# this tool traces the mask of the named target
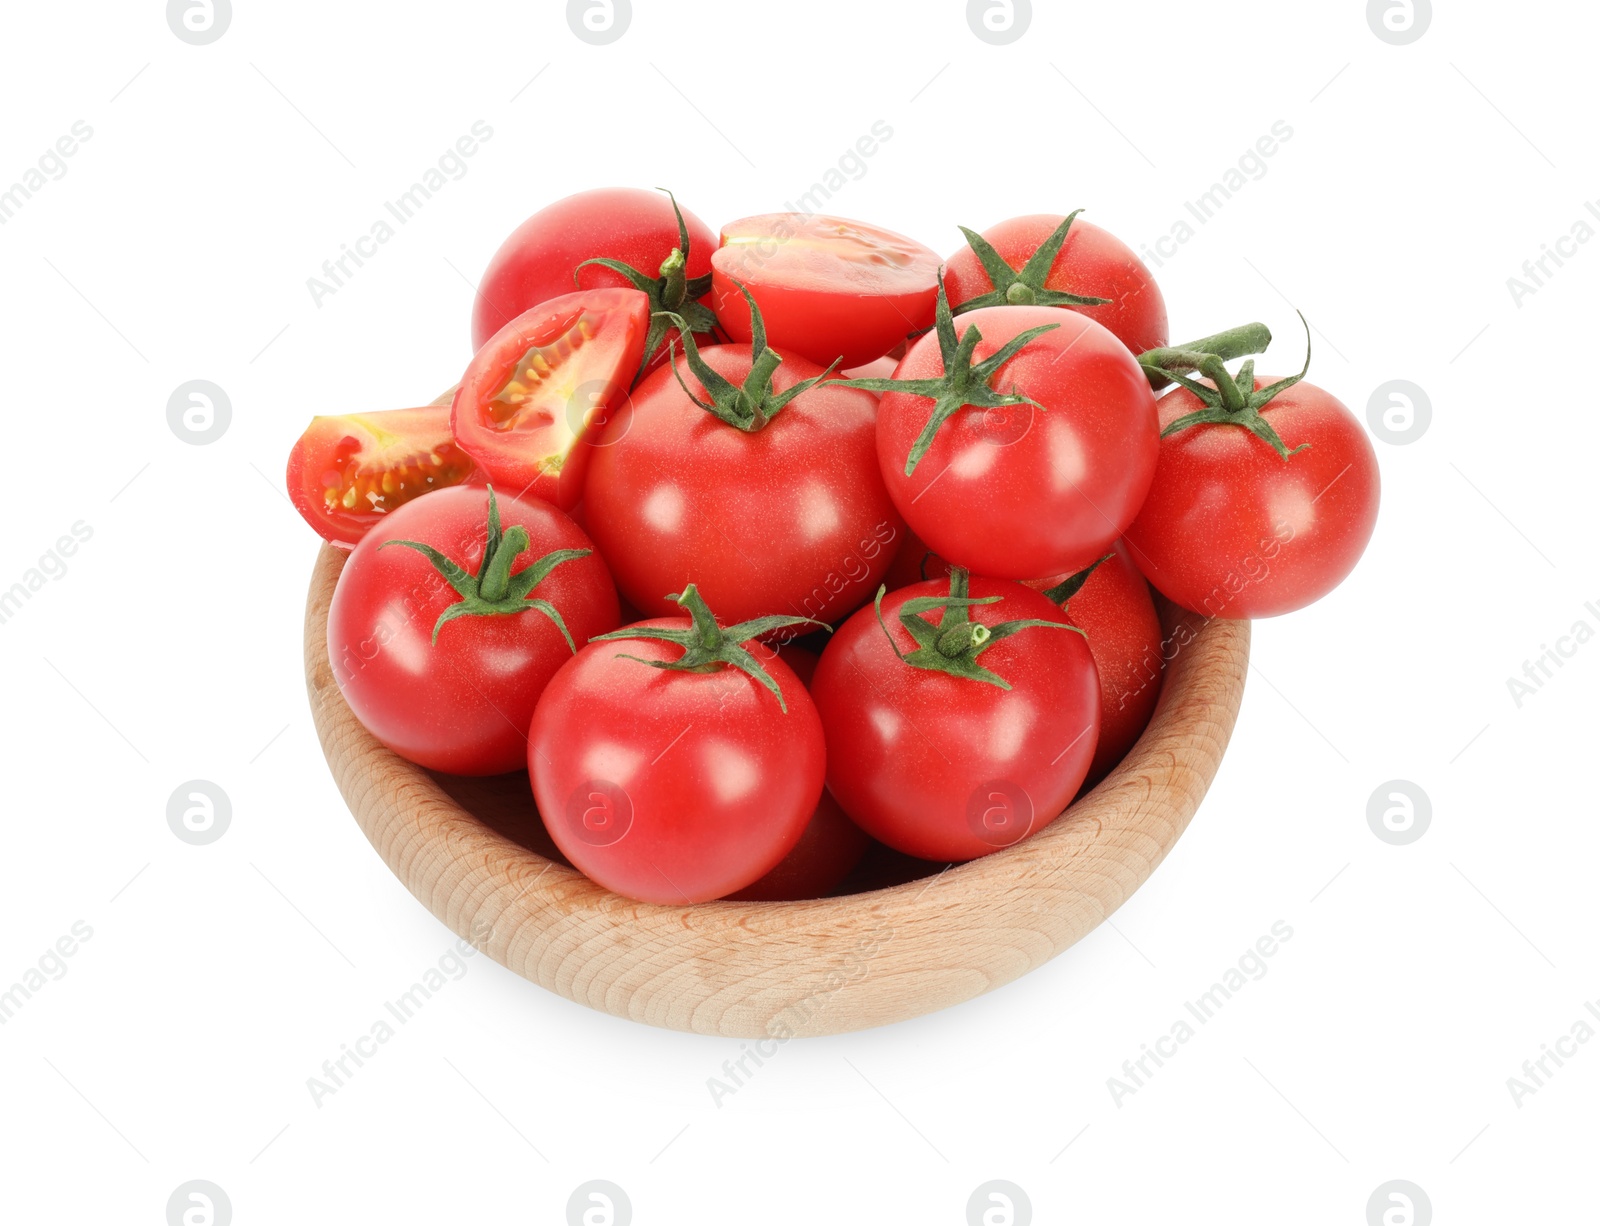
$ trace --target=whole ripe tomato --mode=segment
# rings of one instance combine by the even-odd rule
[[[644,349],[650,321],[648,296],[638,290],[626,288],[581,291],[545,301],[509,322],[476,352],[453,398],[449,421],[459,444],[501,487],[516,495],[540,497],[564,509],[572,509],[581,497],[595,433],[621,408]]]
[[[1064,608],[1068,620],[1084,632],[1100,683],[1102,717],[1100,735],[1084,786],[1096,784],[1123,759],[1149,723],[1160,693],[1164,660],[1161,623],[1144,576],[1131,561],[1126,546],[1119,542],[1105,559],[1093,565],[1086,578],[1081,573],[1025,582]]]
[[[378,521],[419,495],[462,483],[474,474],[474,461],[454,442],[447,407],[424,407],[335,416],[316,416],[291,450],[285,482],[293,505],[320,536],[342,549],[351,549]]]
[[[526,733],[540,692],[581,641],[617,626],[618,608],[612,580],[587,537],[563,514],[543,501],[496,498],[490,489],[459,487],[407,503],[368,532],[346,561],[330,605],[327,637],[332,670],[347,703],[366,728],[389,749],[429,769],[464,775],[488,775],[518,770],[527,758]]]
[[[910,529],[945,559],[981,574],[1019,580],[1080,569],[1106,553],[1137,513],[1154,474],[1159,434],[1154,394],[1138,362],[1110,332],[1083,316],[1054,306],[981,308],[953,322],[943,308],[935,331],[914,343],[891,380],[845,381],[882,393],[877,418],[878,455],[884,484]]]
[[[831,795],[825,789],[799,841],[777,866],[753,884],[728,897],[738,901],[785,901],[825,897],[841,884],[861,860],[872,840],[846,816]],[[787,643],[778,654],[808,688],[819,657],[807,650]],[[760,659],[767,659],[771,650],[752,642],[751,651]]]
[[[733,339],[749,343],[753,335],[750,310],[739,288],[750,291],[763,316],[770,343],[786,356],[798,356],[825,367],[836,361],[846,370],[885,355],[907,336],[933,324],[939,254],[907,237],[864,223],[830,216],[788,213],[754,216],[724,225],[718,250],[712,255],[713,301],[718,320]]]
[[[831,380],[816,382],[824,371],[803,358],[779,357],[764,345],[693,347],[676,363],[648,375],[632,396],[631,409],[609,423],[595,448],[585,495],[585,520],[627,600],[652,617],[672,609],[668,596],[692,580],[708,602],[734,622],[778,612],[834,622],[869,598],[895,551],[902,524],[878,474],[874,397]]]
[[[1374,531],[1379,501],[1379,475],[1374,450],[1356,417],[1328,392],[1293,377],[1287,380],[1256,379],[1248,362],[1236,380],[1221,369],[1209,385],[1189,380],[1159,402],[1163,435],[1156,474],[1146,502],[1126,534],[1134,559],[1154,586],[1179,605],[1208,616],[1238,618],[1269,617],[1302,608],[1331,591],[1353,570]],[[1218,381],[1228,390],[1236,408],[1224,404]]]
[[[536,305],[580,288],[634,288],[648,293],[651,311],[670,310],[685,316],[696,330],[708,330],[714,321],[703,300],[709,289],[710,260],[716,237],[693,213],[682,210],[671,194],[623,188],[585,190],[556,202],[529,217],[502,244],[484,273],[474,304],[472,342],[476,352],[504,326]],[[665,354],[665,327],[651,330],[645,360]]]
[[[691,584],[678,599],[691,617],[652,620],[625,628],[581,649],[551,680],[534,714],[526,754],[534,795],[551,835],[571,863],[597,883],[634,900],[671,905],[709,901],[748,887],[776,867],[797,843],[816,809],[824,780],[824,739],[812,699],[786,663],[772,655],[759,662],[739,644],[797,620],[777,617],[721,629]]]
[[[812,688],[826,738],[828,788],[843,808],[869,835],[908,855],[935,861],[964,861],[1011,845],[1053,821],[1071,801],[1089,769],[1100,728],[1100,693],[1094,663],[1084,638],[1049,599],[1015,582],[973,577],[957,567],[947,576],[882,597],[880,609],[862,609],[837,631],[822,655]]]
[[[1077,311],[1103,325],[1135,355],[1168,345],[1168,321],[1164,298],[1148,268],[1129,247],[1108,232],[1073,215],[1030,215],[1009,219],[979,234],[963,228],[969,244],[951,255],[945,269],[946,287],[957,312],[998,305],[1054,305]]]

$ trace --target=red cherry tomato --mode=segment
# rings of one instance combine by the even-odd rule
[[[624,288],[631,283],[619,273],[593,264],[574,274],[582,262],[596,257],[616,260],[654,278],[679,243],[678,219],[666,194],[623,187],[585,191],[558,201],[537,212],[514,231],[496,253],[482,279],[474,305],[473,346],[475,352],[509,322],[548,299],[572,293],[576,288]],[[686,209],[682,214],[690,242],[684,274],[690,279],[708,275],[716,239],[710,229]]]
[[[943,558],[981,574],[1018,580],[1081,569],[1105,554],[1138,512],[1154,472],[1159,439],[1155,399],[1145,375],[1129,351],[1108,331],[1080,314],[1054,307],[1000,307],[979,309],[954,319],[957,333],[976,326],[982,337],[973,357],[981,363],[1029,328],[1059,325],[1031,340],[993,375],[989,385],[997,392],[1026,394],[1043,407],[962,408],[942,424],[910,474],[905,471],[914,445],[933,415],[935,401],[927,396],[893,390],[882,393],[878,416],[878,452],[884,483],[908,526]],[[895,379],[937,379],[945,372],[938,336],[931,333],[916,341],[897,370]]]
[[[474,460],[458,447],[451,433],[448,408],[440,406],[314,418],[291,451],[285,483],[295,508],[324,539],[344,549],[352,548],[378,521],[419,495],[462,483],[474,472]]]
[[[824,897],[833,891],[860,862],[872,840],[844,814],[830,794],[824,791],[798,843],[775,868],[751,885],[728,897],[740,901],[786,901]],[[808,688],[818,662],[816,654],[787,643],[778,653]],[[759,644],[751,644],[752,653],[764,661],[772,652]]]
[[[719,664],[704,672],[660,670],[640,661],[675,662],[685,654],[679,646],[643,637],[592,642],[554,676],[534,713],[527,754],[534,795],[552,837],[573,865],[604,887],[638,901],[675,905],[718,899],[752,884],[774,868],[795,846],[815,811],[823,785],[825,748],[815,707],[800,681],[780,658],[765,659],[761,665],[782,693],[786,712],[770,690],[746,673]],[[689,628],[688,618],[655,619],[632,627]]]
[[[649,375],[632,394],[631,408],[612,420],[594,448],[585,501],[586,521],[627,600],[650,616],[662,615],[676,607],[666,597],[692,579],[712,607],[732,622],[766,614],[792,614],[833,622],[869,599],[893,554],[902,525],[877,472],[874,396],[826,381],[798,395],[761,428],[748,433],[716,418],[685,395],[678,373],[695,397],[706,400],[706,389],[679,354],[677,374],[667,365]],[[746,346],[711,346],[698,351],[710,368],[740,386],[752,368]],[[779,394],[823,371],[800,357],[788,357],[776,370],[772,384]]]
[[[830,794],[824,791],[799,840],[779,864],[753,884],[728,896],[735,901],[790,901],[825,897],[835,890],[861,860],[872,840],[850,820]]]
[[[972,577],[968,596],[999,601],[970,606],[973,620],[988,628],[1024,618],[1046,622],[989,642],[976,661],[1011,687],[915,666],[896,656],[919,646],[898,615],[910,599],[948,596],[951,583],[943,577],[887,595],[882,602],[882,624],[873,608],[862,609],[837,631],[824,651],[812,687],[826,737],[828,788],[846,812],[873,837],[908,855],[935,861],[963,861],[1009,846],[1053,821],[1072,800],[1090,765],[1100,727],[1100,692],[1090,648],[1061,611],[1041,595],[1013,582]],[[938,626],[940,614],[924,613],[924,621]]]
[[[457,487],[408,503],[374,527],[354,550],[341,572],[328,614],[328,647],[334,675],[351,710],[376,738],[399,755],[430,769],[461,775],[488,775],[516,770],[525,762],[527,729],[541,690],[574,650],[552,617],[531,602],[542,601],[558,614],[576,645],[617,625],[618,610],[614,586],[591,542],[565,515],[543,501],[496,498],[503,534],[500,548],[512,579],[558,551],[588,551],[557,562],[522,600],[522,611],[441,616],[463,604],[462,594],[423,553],[398,541],[429,545],[466,572],[461,580],[475,590],[489,537],[490,492]],[[510,555],[520,533],[528,535],[525,549]]]
[[[1104,305],[1075,305],[1064,308],[1080,312],[1105,327],[1135,355],[1168,345],[1168,321],[1164,298],[1151,273],[1135,253],[1111,233],[1076,217],[1040,288],[1111,300]],[[981,234],[1011,268],[1020,272],[1065,219],[1060,215],[1028,215],[1001,222]],[[964,246],[949,257],[945,270],[947,292],[954,307],[993,290],[995,286],[973,248]],[[1034,293],[1012,290],[1011,304],[1024,306],[1038,300]]]
[[[1344,405],[1324,390],[1302,381],[1280,393],[1259,411],[1289,450],[1310,445],[1285,459],[1251,430],[1228,424],[1197,424],[1162,439],[1159,462],[1147,500],[1126,536],[1133,556],[1152,584],[1177,604],[1210,617],[1262,618],[1300,609],[1327,594],[1352,571],[1376,526],[1380,481],[1375,454],[1362,426]],[[1189,389],[1179,388],[1159,401],[1162,428],[1204,405]],[[1253,385],[1258,390],[1278,380],[1259,377]]]
[[[493,482],[512,494],[538,497],[570,510],[580,499],[592,449],[590,436],[622,402],[641,360],[650,321],[648,297],[640,291],[629,288],[582,291],[546,301],[513,320],[477,351],[452,401],[451,422],[458,444],[483,467]]]
[[[1102,715],[1100,736],[1084,786],[1093,786],[1124,758],[1148,724],[1160,693],[1164,660],[1161,623],[1144,576],[1131,562],[1126,546],[1119,542],[1110,556],[1096,568],[1064,605],[1068,621],[1084,631],[1100,683]],[[1054,589],[1071,576],[1063,575],[1048,579],[1026,581],[1026,586],[1042,592]]]
[[[843,368],[858,367],[884,355],[906,336],[933,324],[939,255],[921,244],[880,227],[830,216],[786,213],[754,216],[723,226],[720,245],[712,258],[712,298],[718,320],[733,339],[748,343],[752,336],[750,312],[736,286],[743,285],[755,299],[765,320],[770,345],[785,357],[798,356],[825,367],[839,359]]]

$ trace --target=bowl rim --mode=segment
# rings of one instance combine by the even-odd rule
[[[775,1040],[858,1030],[918,1016],[973,998],[1044,964],[1096,928],[1142,885],[1184,831],[1216,773],[1238,714],[1248,663],[1250,622],[1201,617],[1158,598],[1166,663],[1160,698],[1147,730],[1117,768],[1049,825],[1012,847],[911,882],[846,896],[795,902],[717,902],[672,906],[636,903],[490,828],[452,798],[428,772],[384,748],[358,721],[338,690],[326,646],[327,610],[347,553],[324,543],[313,568],[306,609],[304,648],[307,689],[315,725],[334,780],[362,831],[398,879],[447,927],[522,977],[589,1007],[656,1026],[726,1037]]]

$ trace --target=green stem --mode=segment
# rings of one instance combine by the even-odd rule
[[[687,296],[686,260],[682,251],[675,248],[660,266],[659,273],[661,280],[660,297],[662,306],[671,311],[678,311]]]
[[[504,533],[500,546],[495,552],[480,582],[479,592],[482,598],[490,603],[503,600],[509,591],[511,567],[521,553],[529,547],[531,537],[522,525],[514,525]]]
[[[1265,324],[1257,322],[1239,326],[1193,342],[1150,350],[1137,358],[1154,390],[1159,390],[1173,381],[1164,372],[1186,373],[1203,369],[1196,356],[1209,354],[1226,361],[1245,356],[1263,353],[1272,340],[1270,331]]]

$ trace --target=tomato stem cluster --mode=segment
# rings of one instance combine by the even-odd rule
[[[964,226],[959,227],[989,277],[993,287],[990,292],[968,299],[955,308],[957,314],[982,307],[1012,305],[1072,306],[1107,305],[1112,299],[1081,295],[1046,288],[1044,284],[1067,237],[1072,223],[1082,210],[1078,209],[1066,216],[1048,238],[1040,244],[1021,269],[1014,269],[985,238]]]
[[[577,649],[557,607],[546,600],[529,595],[560,563],[586,557],[593,551],[585,549],[554,550],[513,575],[510,569],[531,544],[529,533],[522,525],[514,525],[503,533],[493,487],[488,488],[488,527],[484,555],[475,577],[431,545],[409,540],[389,540],[380,545],[380,549],[398,544],[423,554],[461,598],[443,610],[433,629],[432,642],[436,644],[443,625],[462,616],[516,615],[534,608],[550,619],[558,628],[572,651]]]
[[[1065,623],[1038,619],[1019,619],[988,627],[971,619],[969,611],[973,606],[997,603],[1002,597],[969,598],[969,570],[955,565],[950,570],[950,589],[947,596],[909,598],[899,609],[899,620],[918,646],[909,653],[903,653],[882,617],[882,604],[887,588],[880,585],[874,604],[878,620],[898,659],[910,666],[991,684],[1008,691],[1011,687],[1007,681],[978,663],[978,657],[990,646],[1022,630],[1037,627],[1082,631]],[[937,609],[944,610],[937,626],[922,615]]]
[[[1166,368],[1170,377],[1201,400],[1205,407],[1173,420],[1162,432],[1163,438],[1193,426],[1203,424],[1228,424],[1245,428],[1270,445],[1285,460],[1310,446],[1306,442],[1290,450],[1261,412],[1277,395],[1300,382],[1308,372],[1311,352],[1309,327],[1301,314],[1307,334],[1307,348],[1305,362],[1300,372],[1259,390],[1255,388],[1254,359],[1244,361],[1236,375],[1229,375],[1220,356],[1214,353],[1183,353],[1175,366]],[[1191,358],[1196,360],[1188,368],[1197,370],[1211,380],[1211,387],[1188,378],[1178,370]]]
[[[929,449],[939,429],[953,415],[966,406],[987,409],[1027,404],[1043,409],[1037,400],[1019,393],[1001,393],[990,385],[1002,365],[1037,337],[1061,325],[1044,324],[1022,331],[984,361],[973,363],[974,351],[982,338],[978,328],[969,325],[958,339],[941,269],[939,276],[935,326],[944,368],[943,376],[936,379],[871,378],[839,381],[841,385],[877,392],[898,392],[929,397],[935,401],[931,415],[909,451],[904,472],[909,476]]]
[[[677,366],[674,352],[670,358],[675,376],[686,395],[700,407],[726,423],[746,432],[758,432],[790,402],[829,376],[838,364],[837,360],[820,375],[798,382],[782,393],[773,392],[773,377],[783,358],[767,346],[764,321],[755,300],[744,286],[736,282],[737,287],[749,306],[752,332],[750,370],[741,386],[736,386],[705,362],[684,318],[670,312],[662,312],[662,316],[677,326],[684,345],[686,363],[710,398],[710,402],[702,401],[691,392]]]
[[[756,680],[777,697],[781,710],[787,714],[787,706],[779,686],[753,655],[741,644],[780,629],[802,624],[828,628],[826,624],[806,617],[774,615],[757,618],[728,627],[720,626],[694,584],[689,582],[682,592],[668,595],[689,614],[691,625],[687,628],[636,625],[594,637],[591,642],[614,640],[647,639],[675,644],[683,648],[683,656],[671,661],[650,660],[620,652],[617,658],[632,660],[650,667],[672,671],[713,672],[724,666],[735,668]]]
[[[676,324],[686,337],[690,332],[710,333],[718,325],[714,313],[698,300],[710,291],[712,279],[711,273],[692,279],[685,275],[691,239],[682,212],[670,190],[662,188],[671,201],[678,226],[678,244],[663,261],[655,278],[618,260],[596,257],[581,262],[573,270],[574,285],[581,289],[579,270],[589,265],[600,265],[622,276],[648,297],[652,316],[635,382],[642,375],[668,338],[669,328]]]
[[[1201,369],[1207,356],[1213,356],[1225,361],[1265,352],[1272,339],[1270,331],[1264,324],[1257,322],[1243,325],[1185,344],[1149,350],[1139,355],[1138,360],[1144,370],[1153,390],[1159,391],[1173,381],[1172,372],[1187,373]]]

